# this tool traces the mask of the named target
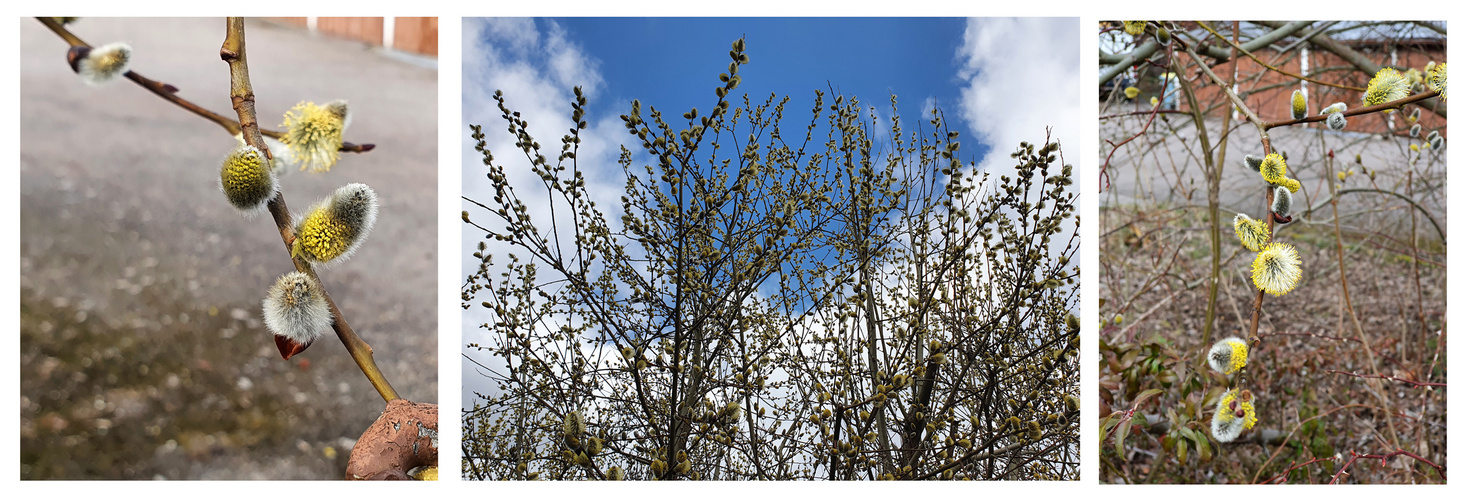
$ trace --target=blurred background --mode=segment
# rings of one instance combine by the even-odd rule
[[[33,18],[20,19],[21,204],[21,478],[190,479],[340,479],[354,442],[385,406],[333,334],[289,361],[283,361],[260,318],[260,303],[269,284],[293,267],[269,216],[242,218],[219,193],[218,163],[237,142],[220,127],[166,102],[124,78],[96,88],[84,84],[66,64],[67,44]],[[349,100],[353,117],[346,141],[377,144],[369,154],[348,154],[327,174],[288,172],[280,182],[287,201],[297,213],[346,183],[363,182],[377,190],[381,207],[375,230],[351,260],[320,271],[322,281],[356,331],[373,346],[380,368],[403,397],[419,402],[437,402],[436,244],[437,110],[436,20],[319,18],[302,20],[248,20],[246,29],[249,65],[262,127],[278,129],[285,111],[300,101]],[[178,87],[184,99],[231,118],[228,69],[217,55],[225,34],[224,19],[81,19],[67,27],[93,46],[122,40],[133,47],[132,70]],[[335,26],[376,26],[376,40]]]

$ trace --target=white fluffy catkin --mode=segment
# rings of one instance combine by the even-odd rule
[[[273,334],[287,338],[298,344],[309,345],[323,335],[324,331],[332,325],[333,319],[322,289],[318,282],[310,276],[301,272],[292,272],[281,277],[269,290],[263,302],[264,321],[266,326]]]

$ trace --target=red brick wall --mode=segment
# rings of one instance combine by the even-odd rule
[[[395,19],[393,47],[398,50],[432,56],[436,56],[438,52],[438,17],[397,17]]]
[[[316,28],[319,32],[353,40],[357,40],[375,45],[382,45],[383,35],[383,19],[379,17],[374,18],[368,17],[321,17],[317,19]]]
[[[434,17],[395,17],[394,22],[394,31],[392,45],[395,50],[436,57],[438,46],[438,19]],[[376,46],[384,46],[384,17],[318,17],[316,21],[316,31],[328,35],[367,43]],[[269,19],[277,23],[304,28],[308,27],[308,17],[278,17]]]

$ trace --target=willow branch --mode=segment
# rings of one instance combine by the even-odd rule
[[[1330,373],[1344,375],[1361,378],[1371,379],[1392,380],[1410,384],[1413,388],[1426,387],[1447,387],[1446,383],[1421,382],[1419,381],[1391,376],[1379,375],[1380,374],[1373,375],[1359,374],[1357,373],[1331,369],[1326,371]]]
[[[1263,155],[1271,153],[1271,144],[1266,125],[1222,79],[1215,74],[1211,70],[1197,53],[1190,46],[1183,44],[1184,48],[1197,64],[1200,70],[1217,85],[1223,94],[1227,96],[1244,115],[1258,130],[1263,148]],[[1265,292],[1261,289],[1256,292],[1248,329],[1250,339],[1257,334]],[[1274,232],[1275,221],[1273,217],[1264,217],[1267,227],[1267,234],[1271,237]],[[1271,207],[1275,190],[1265,187],[1266,204]]]
[[[269,157],[270,153],[264,142],[256,120],[255,99],[249,77],[247,62],[243,17],[228,17],[227,22],[227,34],[220,51],[221,58],[230,65],[231,99],[233,107],[239,116],[239,125],[246,143],[257,148]],[[373,386],[386,401],[401,399],[383,375],[373,359],[373,349],[354,332],[323,285],[322,291],[333,317],[333,329],[346,348]],[[275,196],[267,205],[288,252],[292,248],[295,238],[292,228],[292,219],[282,192],[277,192]],[[321,283],[313,268],[302,256],[297,255],[292,257],[295,268]]]
[[[1435,469],[1441,478],[1445,479],[1445,467],[1437,464],[1425,458],[1410,452],[1398,449],[1399,450],[1390,453],[1382,454],[1361,454],[1351,451],[1351,457],[1331,478],[1329,484],[1335,484],[1344,476],[1349,476],[1347,470],[1358,460],[1363,458],[1370,459],[1379,459],[1383,467],[1386,466],[1387,460],[1399,456],[1407,456],[1425,464]]]
[[[1442,241],[1446,241],[1444,231],[1441,225],[1431,213],[1414,200],[1406,196],[1396,192],[1379,189],[1367,188],[1350,188],[1339,190],[1332,195],[1330,199],[1324,200],[1304,211],[1303,214],[1308,215],[1320,209],[1324,206],[1333,202],[1335,198],[1341,195],[1353,193],[1376,193],[1393,196],[1402,200],[1409,204],[1417,211],[1426,217],[1428,221],[1432,224]]]
[[[1229,40],[1216,32],[1214,29],[1204,22],[1198,22],[1198,25],[1221,40],[1230,44],[1232,48],[1246,56],[1265,68],[1292,78],[1310,82],[1325,86],[1360,92],[1364,92],[1367,89],[1321,81],[1305,76],[1292,73],[1265,62],[1233,40]]]
[[[223,128],[231,135],[240,135],[242,127],[240,123],[226,116],[213,112],[177,95],[179,89],[173,85],[155,81],[131,70],[122,75],[159,97],[194,114],[214,123]],[[37,17],[36,19],[71,46],[92,48],[90,45],[72,33],[52,17]],[[363,153],[375,149],[375,144],[355,144],[344,141],[338,151],[346,152]],[[284,138],[284,133],[276,131],[260,129],[259,134],[278,140]]]
[[[1383,67],[1376,64],[1363,54],[1324,34],[1320,34],[1308,41],[1313,45],[1335,54],[1361,71],[1370,75],[1375,75]],[[1417,104],[1444,118],[1447,118],[1447,111],[1444,106],[1439,105],[1440,101],[1429,103]],[[1256,21],[1256,23],[1264,26],[1277,27],[1283,23],[1268,21]]]
[[[1346,117],[1373,113],[1388,110],[1394,110],[1408,104],[1430,99],[1439,96],[1439,91],[1431,91],[1411,96],[1398,100],[1367,107],[1360,107],[1342,112]],[[1264,123],[1263,127],[1267,129],[1303,123],[1319,122],[1327,120],[1327,115],[1322,114],[1299,119]]]

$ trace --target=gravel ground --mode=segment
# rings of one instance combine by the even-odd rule
[[[65,64],[66,44],[33,19],[21,19],[20,24],[21,104],[21,478],[313,479],[341,477],[354,440],[379,414],[384,404],[337,341],[329,336],[290,362],[282,361],[259,318],[260,300],[274,279],[292,267],[268,216],[240,217],[218,192],[218,161],[236,142],[221,129],[124,80],[93,88],[82,83]],[[333,170],[323,174],[289,173],[281,183],[290,206],[299,212],[344,183],[363,182],[376,189],[382,207],[374,232],[351,260],[320,272],[324,283],[360,335],[373,346],[383,372],[406,399],[437,401],[436,189],[437,183],[437,73],[358,44],[252,20],[247,27],[248,58],[262,124],[277,127],[285,110],[301,100],[349,99],[354,117],[346,140],[377,144],[373,153],[345,155]],[[225,33],[223,19],[83,19],[71,29],[93,45],[125,40],[134,48],[133,70],[180,88],[180,96],[230,117],[228,70],[217,54]]]

